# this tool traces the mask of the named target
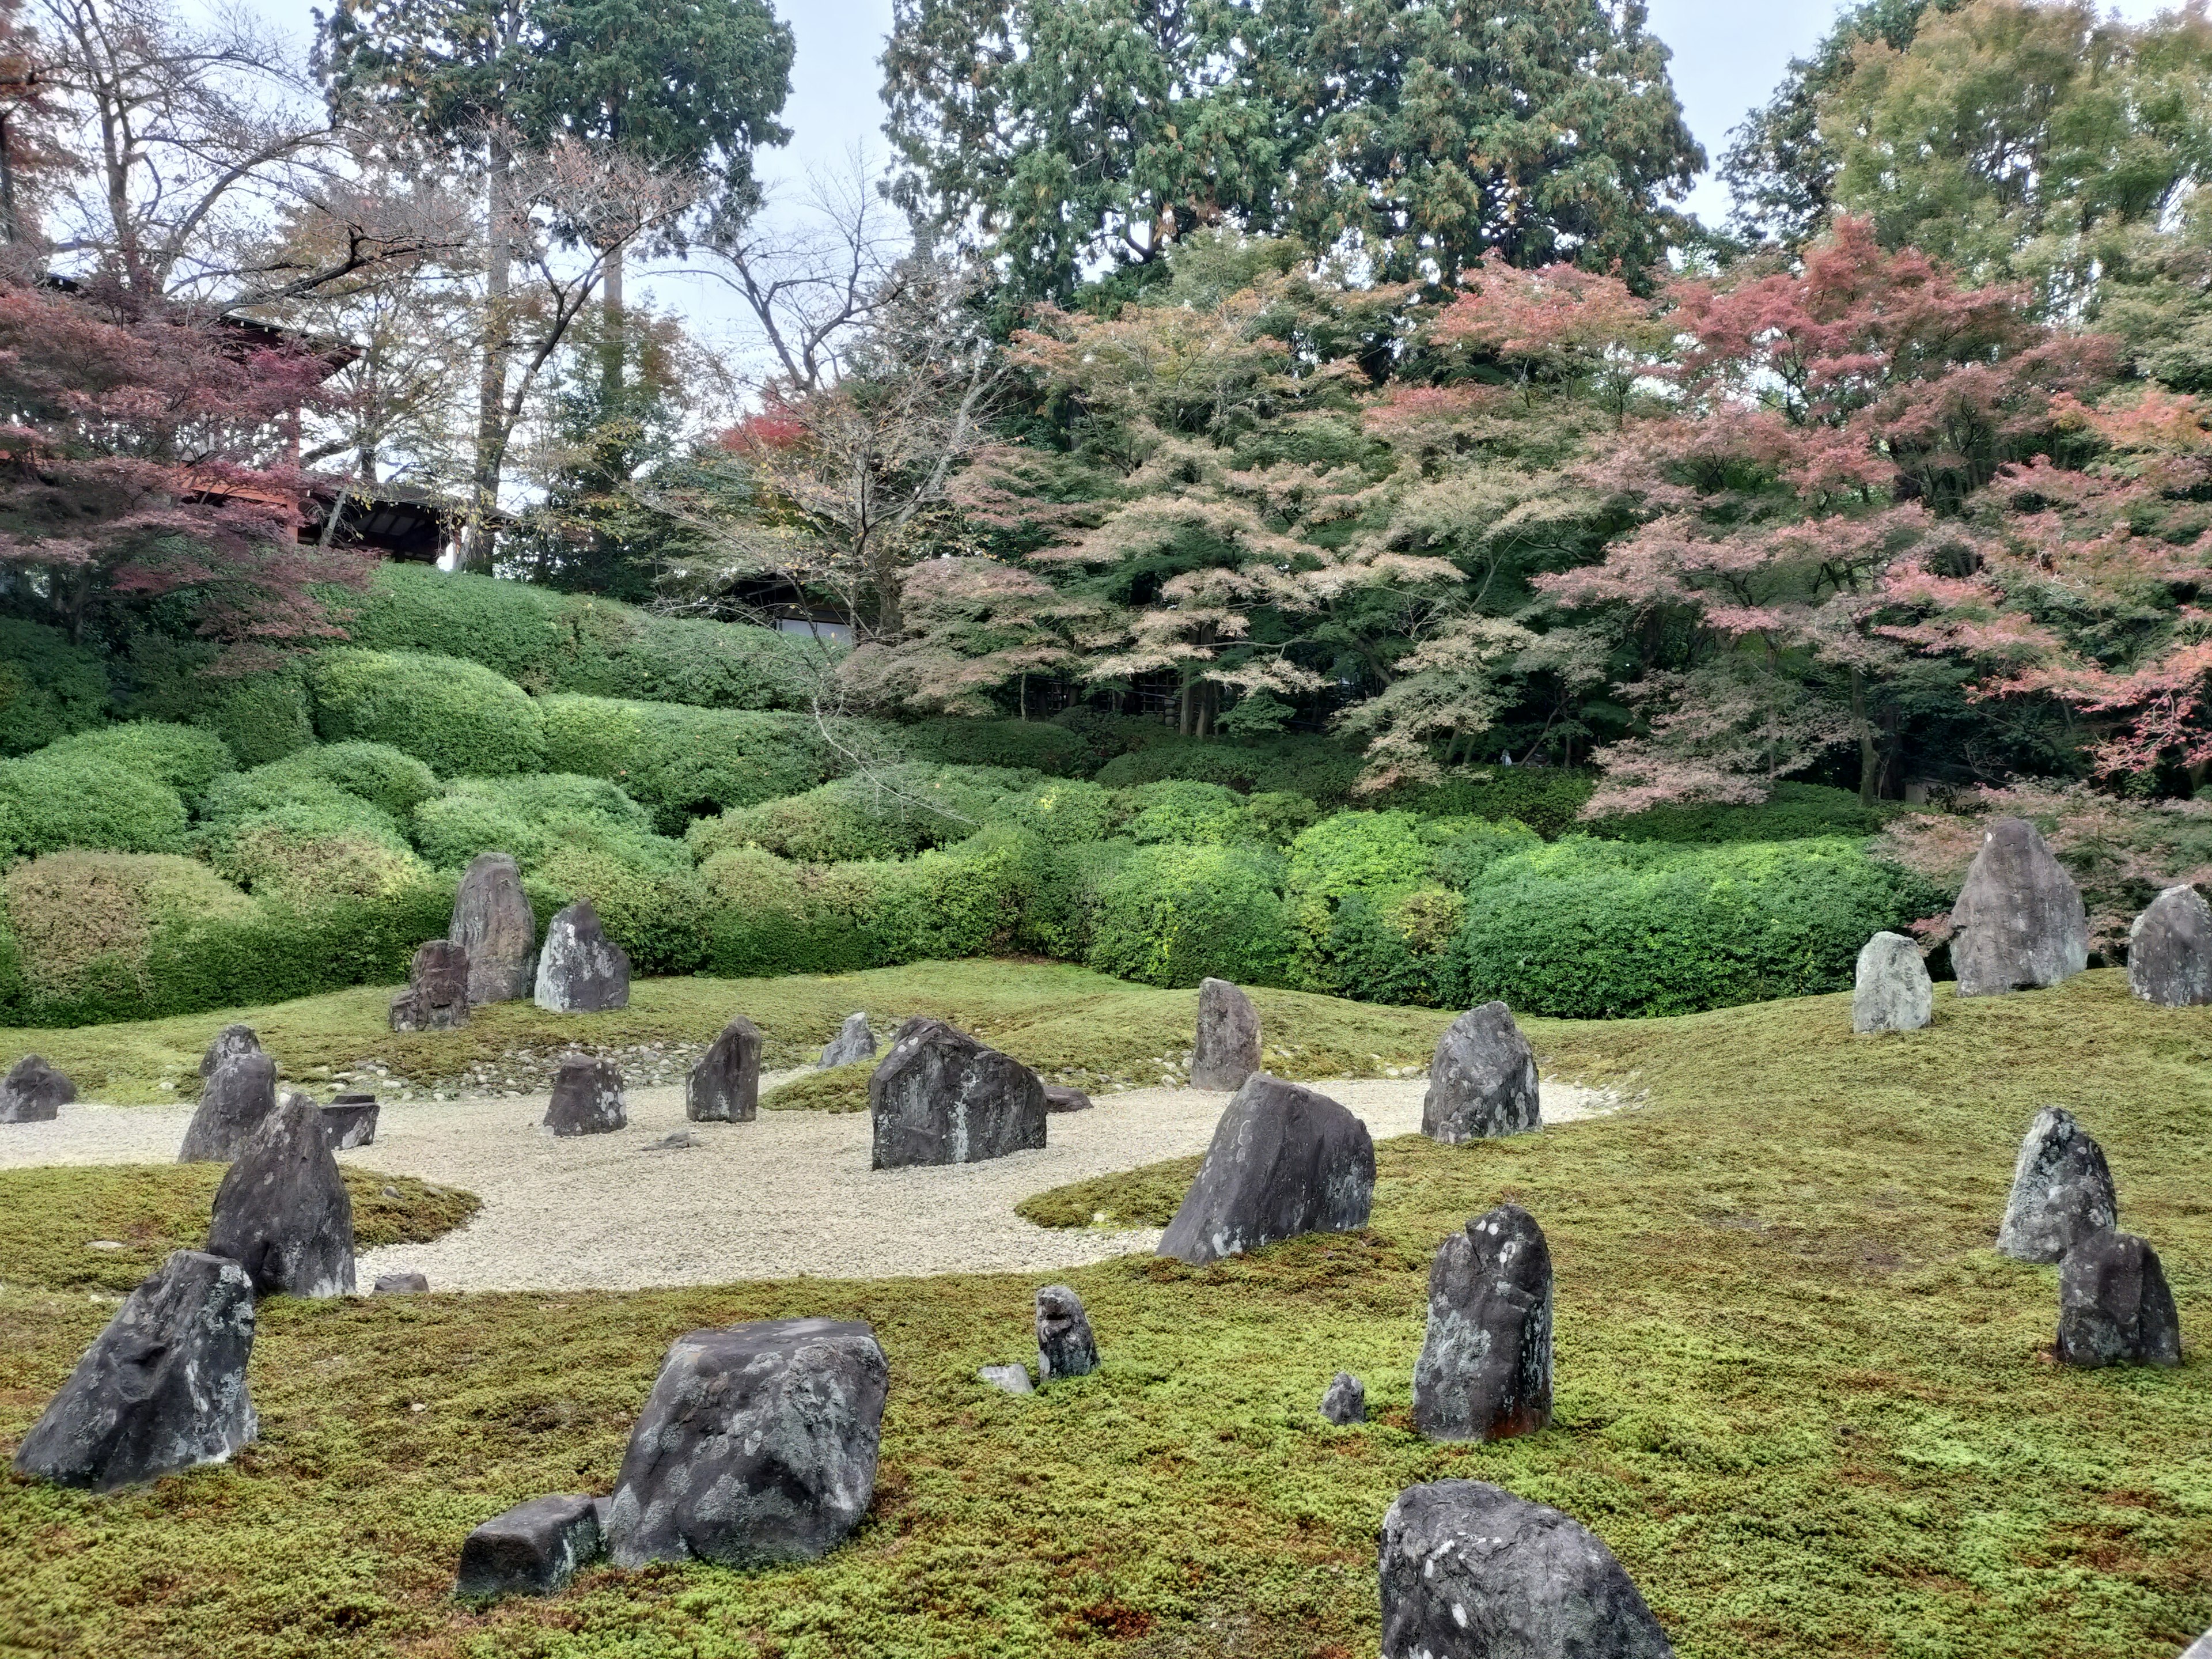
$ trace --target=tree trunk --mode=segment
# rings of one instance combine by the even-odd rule
[[[486,288],[478,416],[468,524],[459,560],[462,569],[490,574],[495,536],[494,526],[503,465],[511,267],[509,185],[512,159],[504,139],[495,136],[490,140],[487,192]]]
[[[1851,709],[1857,726],[1862,772],[1859,791],[1862,805],[1871,808],[1879,798],[1879,757],[1872,724],[1867,714],[1864,682],[1861,671],[1854,667],[1850,676]]]
[[[602,419],[616,419],[623,384],[625,301],[623,289],[623,248],[618,244],[606,252],[603,264],[602,317],[603,335],[600,348]]]

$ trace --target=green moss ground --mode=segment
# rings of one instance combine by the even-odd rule
[[[264,1439],[236,1462],[111,1498],[0,1483],[0,1646],[77,1655],[805,1656],[1104,1655],[1372,1659],[1377,1639],[1373,1540],[1389,1498],[1407,1482],[1454,1474],[1497,1480],[1596,1528],[1639,1582],[1686,1659],[1828,1655],[1907,1659],[2169,1659],[2212,1620],[2212,1010],[2153,1011],[2103,972],[2053,991],[1962,1005],[1941,994],[1930,1031],[1855,1039],[1838,996],[1637,1024],[1531,1024],[1549,1068],[1646,1097],[1614,1118],[1467,1148],[1386,1142],[1370,1231],[1295,1242],[1201,1271],[1140,1257],[1073,1273],[1105,1353],[1100,1373],[1017,1401],[973,1380],[975,1365],[1024,1356],[1034,1280],[1014,1276],[779,1283],[653,1293],[476,1296],[265,1304],[252,1376]],[[870,1319],[889,1351],[893,1378],[875,1506],[848,1544],[815,1565],[745,1575],[704,1566],[590,1571],[561,1597],[466,1610],[447,1595],[459,1541],[476,1522],[538,1492],[606,1489],[667,1341],[699,1325],[801,1312]],[[2129,1224],[2157,1243],[2176,1289],[2191,1358],[2179,1370],[2077,1373],[2048,1364],[2056,1271],[2007,1262],[1989,1250],[2021,1131],[2042,1103],[2069,1105],[2105,1144]],[[1431,1446],[1408,1432],[1409,1392],[1431,1252],[1465,1218],[1510,1196],[1543,1221],[1557,1266],[1558,1420],[1547,1432],[1497,1446]],[[82,1291],[0,1291],[0,1447],[12,1447],[107,1315]],[[1314,1405],[1340,1366],[1364,1376],[1378,1421],[1351,1431],[1322,1424]],[[1091,1195],[1141,1208],[1156,1176]],[[1095,1053],[1121,1053],[1121,1018],[1094,1021]]]

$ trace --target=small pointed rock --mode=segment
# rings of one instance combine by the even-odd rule
[[[823,1049],[817,1064],[818,1069],[829,1069],[873,1058],[878,1051],[878,1046],[866,1012],[855,1012],[846,1018],[837,1036]]]
[[[2212,1004],[2212,906],[2191,885],[2167,888],[2132,922],[2127,964],[2130,988],[2137,997],[2159,1006],[2181,1006]]]
[[[356,1273],[351,1202],[321,1122],[320,1109],[307,1096],[289,1091],[226,1173],[215,1197],[208,1249],[238,1261],[246,1269],[257,1295],[286,1294],[303,1297],[325,1297],[354,1293]]]
[[[1447,1146],[1534,1130],[1541,1126],[1537,1064],[1532,1050],[1504,1001],[1493,1001],[1459,1016],[1445,1031],[1435,1050],[1423,1106],[1422,1134]]]
[[[1360,1379],[1348,1373],[1337,1372],[1322,1395],[1319,1413],[1329,1422],[1340,1427],[1366,1421],[1367,1414],[1364,1384]]]
[[[627,1121],[622,1072],[611,1060],[571,1053],[558,1062],[549,1105],[542,1124],[561,1137],[609,1133],[625,1127]]]
[[[1535,1432],[1550,1421],[1553,1387],[1553,1273],[1547,1241],[1534,1218],[1518,1206],[1506,1203],[1469,1222],[1442,1246],[1431,1266],[1426,1332],[1413,1378],[1413,1418],[1419,1432],[1432,1439],[1488,1441]]]
[[[2014,1176],[1996,1246],[1997,1252],[2027,1262],[2049,1263],[2059,1261],[2074,1244],[2099,1231],[2118,1224],[2117,1194],[2106,1158],[2094,1139],[2063,1109],[2053,1107],[2039,1111],[2023,1141],[2016,1160]]]
[[[2170,1367],[2182,1364],[2178,1309],[2156,1251],[2142,1238],[2105,1229],[2079,1242],[2064,1255],[2060,1269],[2060,1310],[2056,1352],[2064,1363],[2085,1368],[2127,1364]]]
[[[232,1024],[222,1028],[204,1050],[198,1068],[200,1078],[210,1079],[222,1065],[241,1055],[260,1054],[262,1050],[254,1028],[243,1024]]]
[[[1056,1378],[1085,1376],[1097,1370],[1099,1362],[1094,1336],[1081,1300],[1071,1287],[1055,1285],[1040,1288],[1035,1297],[1035,1324],[1039,1355],[1039,1382],[1047,1384]]]
[[[1907,936],[1887,931],[1875,933],[1856,957],[1852,1006],[1854,1031],[1863,1033],[1907,1031],[1926,1028],[1932,1021],[1933,987],[1917,945]]]
[[[686,1096],[686,1115],[692,1121],[750,1122],[757,1117],[762,1036],[757,1027],[742,1015],[732,1018],[690,1073]]]
[[[1200,1089],[1236,1091],[1261,1067],[1262,1056],[1261,1022],[1256,1010],[1243,990],[1227,981],[1210,977],[1202,981],[1200,989],[1194,1047],[1189,1077],[1190,1086]]]
[[[2045,846],[2036,828],[2022,818],[2003,818],[1991,825],[1969,870],[1951,916],[1954,933],[1950,952],[1960,998],[1996,994],[2052,985],[2085,969],[2087,956],[2087,918],[2078,888]]]
[[[27,1054],[16,1061],[0,1079],[0,1125],[53,1121],[62,1106],[74,1103],[77,1094],[73,1082],[35,1054]]]

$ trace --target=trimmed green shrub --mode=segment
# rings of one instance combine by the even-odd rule
[[[1581,823],[1577,816],[1597,787],[1594,773],[1553,767],[1495,767],[1480,775],[1460,774],[1435,785],[1397,792],[1381,804],[1432,817],[1459,817],[1518,821],[1549,842],[1570,832],[1601,833],[1595,826]]]
[[[532,772],[547,769],[546,748],[538,708],[519,687],[477,663],[451,657],[348,648],[323,653],[309,670],[317,733],[327,743],[359,739],[389,744],[425,762],[441,776]]]
[[[1075,776],[1086,769],[1091,750],[1083,738],[1067,728],[1048,722],[951,717],[917,722],[899,733],[900,746],[909,760],[942,764],[1031,770],[1057,776]]]
[[[685,837],[702,860],[725,848],[751,846],[793,860],[818,863],[902,858],[964,840],[990,823],[1017,817],[1038,783],[1035,774],[978,767],[945,767],[907,764],[833,781],[806,793],[693,821]]]
[[[252,902],[203,864],[178,855],[62,852],[20,864],[0,879],[0,896],[13,945],[19,995],[30,1008],[63,1013],[83,1003],[143,1005],[153,994],[147,962],[150,940],[159,928],[201,918],[234,918],[251,910]]]
[[[988,811],[990,820],[1028,830],[1052,847],[1066,848],[1102,840],[1109,835],[1117,815],[1114,795],[1094,782],[1075,779],[1048,778],[1031,781],[1009,789]]]
[[[133,717],[187,723],[220,737],[241,766],[252,767],[276,760],[315,742],[304,668],[298,662],[244,676],[216,672],[218,652],[205,644],[151,633],[136,639],[118,664],[118,677],[126,690],[118,699],[122,710]]]
[[[1136,852],[1135,843],[1126,840],[1081,842],[1052,847],[1042,869],[1037,891],[1024,914],[1017,942],[1024,948],[1066,961],[1083,962],[1090,957],[1107,888]]]
[[[295,799],[259,812],[224,819],[207,830],[204,840],[217,873],[262,897],[282,897],[301,905],[334,897],[381,899],[429,880],[431,872],[400,834],[387,814],[356,797],[334,790],[307,799]]]
[[[1467,922],[1451,945],[1442,985],[1447,1002],[1463,1006],[1501,998],[1517,1012],[1569,1018],[1620,1018],[1670,1014],[1847,988],[1857,951],[1873,931],[1899,927],[1943,906],[1944,895],[1920,878],[1870,859],[1856,840],[1832,838],[1694,848],[1573,838],[1500,860],[1467,894]]]
[[[1776,785],[1768,801],[1755,805],[1701,805],[1655,807],[1631,816],[1589,820],[1583,826],[1590,835],[1626,841],[1708,845],[1748,841],[1775,842],[1831,836],[1873,836],[1905,808],[1895,802],[1863,805],[1855,792],[1814,785],[1785,782]]]
[[[319,780],[380,808],[398,823],[406,823],[416,806],[442,793],[436,776],[422,761],[387,744],[350,740],[308,747],[258,770],[272,778],[292,777]]]
[[[1172,780],[1115,791],[1114,804],[1118,821],[1116,832],[1140,844],[1224,845],[1262,839],[1246,812],[1244,800],[1232,790],[1221,785]]]
[[[1250,847],[1168,845],[1139,847],[1103,885],[1088,956],[1090,966],[1118,977],[1165,987],[1189,987],[1209,975],[1249,984],[1283,984],[1291,945],[1280,893],[1282,860],[1271,852]]]
[[[823,781],[828,769],[824,745],[811,720],[798,715],[706,709],[686,706],[562,695],[543,698],[544,769],[609,779],[651,811],[664,833],[682,834],[690,818],[799,793]]]
[[[220,777],[210,786],[200,806],[201,840],[204,844],[246,820],[282,809],[297,806],[311,809],[337,824],[368,826],[380,834],[397,830],[397,823],[390,813],[318,776],[295,772],[274,763]]]
[[[1118,788],[1171,780],[1213,783],[1245,793],[1264,791],[1297,793],[1328,806],[1346,801],[1364,763],[1358,751],[1324,737],[1304,734],[1250,740],[1186,738],[1158,727],[1164,735],[1105,762],[1094,776],[1103,786]]]
[[[0,756],[24,755],[102,722],[109,696],[107,678],[99,653],[71,644],[64,631],[15,618],[0,617]]]
[[[86,756],[109,760],[140,775],[151,778],[176,790],[190,808],[197,805],[217,776],[234,771],[236,763],[228,747],[216,735],[197,727],[172,722],[138,720],[94,728],[62,739],[41,752],[45,758],[58,760]]]
[[[652,817],[617,786],[604,780],[568,774],[537,774],[503,778],[463,778],[452,781],[442,796],[416,807],[411,825],[416,845],[428,860],[441,869],[460,869],[482,851],[506,851],[528,868],[557,837],[558,825],[579,818],[641,836],[652,835]]]
[[[41,755],[0,763],[0,817],[14,851],[32,855],[69,849],[145,853],[181,853],[187,844],[187,818],[183,799],[171,786],[108,759],[88,754]]]

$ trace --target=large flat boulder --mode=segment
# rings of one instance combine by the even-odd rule
[[[414,1032],[458,1029],[467,1024],[471,1003],[467,993],[469,965],[465,947],[446,940],[432,940],[419,945],[411,957],[408,988],[394,996],[388,1007],[388,1025],[394,1032]]]
[[[1376,1172],[1372,1139],[1364,1122],[1338,1103],[1314,1091],[1256,1072],[1240,1087],[1223,1113],[1199,1172],[1158,1247],[1158,1253],[1198,1266],[1308,1232],[1355,1231],[1368,1224]]]
[[[696,1559],[742,1567],[810,1560],[828,1553],[858,1524],[872,1500],[888,1364],[871,1328],[861,1322],[787,1318],[693,1332],[672,1345],[635,1429],[603,1521],[610,1557],[618,1567]]]
[[[2052,985],[2085,969],[2087,957],[2087,919],[2077,886],[2048,849],[2036,829],[2023,818],[2003,818],[1991,825],[1969,870],[1952,915],[1951,956],[1960,997],[1996,994]]]
[[[1917,943],[1905,935],[1885,931],[1874,933],[1856,957],[1852,1001],[1853,1029],[1857,1033],[1897,1032],[1923,1029],[1932,1023],[1933,985]]]
[[[2191,886],[2181,885],[2166,889],[2130,925],[2128,972],[2131,992],[2144,1000],[2166,1007],[2212,1004],[2212,906]]]
[[[1672,1648],[1640,1593],[1603,1541],[1566,1515],[1486,1483],[1449,1479],[1402,1490],[1384,1516],[1379,1553],[1382,1659],[1671,1659]]]
[[[550,1098],[542,1125],[560,1137],[611,1133],[627,1127],[623,1073],[613,1060],[572,1053],[558,1061]]]
[[[12,1464],[17,1474],[103,1492],[226,1458],[254,1439],[258,1424],[246,1383],[255,1321],[254,1289],[239,1262],[212,1254],[179,1249],[127,1297],[20,1445]]]
[[[287,1294],[306,1298],[351,1295],[356,1287],[351,1201],[332,1154],[319,1107],[305,1095],[288,1091],[225,1175],[215,1197],[208,1250],[238,1261],[246,1268],[257,1295]]]
[[[1460,1015],[1445,1031],[1435,1049],[1423,1109],[1422,1133],[1447,1146],[1533,1130],[1541,1127],[1539,1083],[1535,1057],[1504,1001],[1493,1001]]]
[[[472,860],[459,883],[447,939],[467,952],[467,1001],[478,1006],[530,998],[535,984],[538,954],[535,917],[524,890],[516,859],[504,852],[486,852]]]
[[[27,1054],[20,1058],[0,1079],[0,1124],[54,1121],[61,1106],[73,1103],[77,1094],[73,1082],[36,1054]]]
[[[630,968],[625,951],[606,937],[592,902],[581,898],[559,912],[550,921],[537,963],[534,999],[539,1007],[556,1012],[605,1012],[626,1008],[629,1000]]]
[[[1262,1059],[1261,1020],[1255,1006],[1242,990],[1228,981],[1209,977],[1200,982],[1190,1082],[1192,1088],[1236,1091],[1261,1066]]]
[[[274,1059],[257,1048],[250,1052],[235,1052],[221,1060],[207,1077],[179,1153],[179,1162],[229,1162],[236,1158],[276,1109],[276,1071]]]
[[[1029,1068],[941,1020],[918,1015],[902,1024],[888,1053],[870,1077],[873,1169],[977,1162],[1046,1146],[1047,1115],[1044,1085]]]
[[[1431,1268],[1426,1332],[1413,1378],[1413,1419],[1419,1431],[1431,1439],[1489,1441],[1537,1431],[1550,1422],[1553,1383],[1553,1276],[1547,1243],[1535,1219],[1518,1206],[1506,1203],[1469,1222],[1440,1248]]]
[[[690,1072],[686,1091],[686,1117],[692,1121],[750,1122],[757,1117],[762,1047],[761,1032],[742,1015],[732,1018]]]
[[[2060,1309],[2056,1351],[2063,1362],[2084,1368],[2133,1364],[2171,1368],[2183,1363],[2178,1309],[2157,1254],[2144,1239],[2106,1228],[2075,1243],[2061,1261]]]
[[[596,1501],[588,1495],[553,1494],[527,1501],[479,1525],[465,1538],[461,1553],[454,1594],[466,1600],[485,1600],[511,1595],[541,1596],[553,1594],[568,1583],[579,1568],[599,1556],[603,1547]]]
[[[1999,1252],[2026,1262],[2058,1262],[2073,1245],[2099,1231],[2118,1224],[2117,1194],[2106,1160],[2094,1139],[2062,1107],[2041,1110],[2033,1122],[2016,1158],[2014,1176],[1996,1245]]]

